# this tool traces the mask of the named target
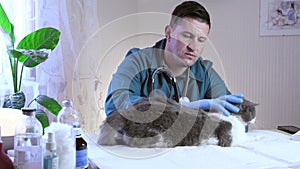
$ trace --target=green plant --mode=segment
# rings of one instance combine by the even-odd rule
[[[39,29],[35,31],[30,33],[20,40],[16,47],[15,46],[16,38],[14,34],[14,25],[10,21],[0,2],[0,28],[5,41],[9,58],[12,78],[13,84],[13,89],[14,93],[21,92],[21,88],[23,71],[24,67],[32,68],[37,66],[41,63],[45,62],[48,58],[49,53],[56,47],[59,41],[60,35],[60,31],[54,28],[48,27]],[[35,101],[45,108],[50,112],[57,116],[58,113],[61,107],[54,99],[44,95],[40,95],[33,99],[28,106],[34,101]],[[37,110],[37,117],[41,122],[44,128],[45,127],[50,124],[49,123],[48,117],[43,110]],[[25,96],[23,93],[24,101],[25,103]]]

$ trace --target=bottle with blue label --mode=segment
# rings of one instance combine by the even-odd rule
[[[74,138],[75,138],[76,152],[76,169],[86,169],[88,166],[87,146],[87,143],[82,137],[80,125],[80,118],[79,114],[76,110],[73,105],[73,102],[70,100],[65,100],[62,102],[63,106],[62,110],[59,112],[58,117],[58,122],[62,123],[67,124],[73,127],[73,130],[72,130]]]
[[[81,134],[81,129],[79,128],[74,128],[75,133],[76,137],[76,169],[84,169],[88,168],[88,154],[87,143],[83,138]]]

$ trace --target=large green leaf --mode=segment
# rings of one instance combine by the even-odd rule
[[[27,67],[34,67],[38,65],[43,62],[45,62],[48,58],[48,56],[50,52],[50,50],[46,50],[42,49],[43,50],[22,50],[22,52],[26,57],[27,55],[27,58],[23,57],[18,61],[24,63],[24,66]]]
[[[38,102],[41,105],[47,109],[48,111],[57,116],[59,112],[62,108],[60,104],[54,99],[44,95],[40,95],[38,96],[34,99],[34,100]]]
[[[34,67],[45,61],[46,61],[47,58],[43,58],[36,56],[32,56],[34,57],[29,57],[26,61],[25,63],[24,61],[24,66],[27,67],[31,67],[29,68]]]
[[[46,49],[52,50],[57,46],[60,36],[60,31],[54,28],[48,27],[44,28],[42,28],[31,33],[26,36],[21,40],[17,46],[17,49],[33,50]]]
[[[0,2],[0,25],[4,31],[8,34],[13,42],[15,42],[14,28],[13,24],[9,21],[9,19],[6,14],[6,13],[3,8]]]
[[[38,108],[35,112],[35,117],[39,120],[42,125],[43,129],[44,129],[49,126],[49,120],[47,114],[43,111],[39,109]],[[43,131],[44,133],[44,130]]]
[[[12,58],[15,58],[20,60],[25,61],[28,59],[28,56],[24,55],[23,54],[22,52],[15,50],[9,50],[7,51],[8,55]]]

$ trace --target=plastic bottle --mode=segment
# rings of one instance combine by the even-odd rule
[[[42,126],[40,122],[35,118],[35,109],[29,108],[22,108],[23,114],[28,116],[20,121],[16,126],[15,130],[14,143],[14,149],[15,153],[14,162],[18,169],[41,169],[42,167]]]
[[[1,169],[3,168],[4,169],[14,169],[14,167],[13,163],[10,158],[6,155],[2,148],[3,148],[3,143],[1,139],[1,126],[0,129],[0,163]]]
[[[58,117],[58,122],[62,123],[67,124],[73,127],[73,130],[72,130],[75,141],[76,157],[76,169],[83,169],[88,167],[87,160],[87,145],[86,141],[82,138],[81,134],[80,123],[80,118],[78,113],[74,107],[73,106],[73,102],[69,100],[65,100],[62,102],[63,106],[62,110],[59,112]],[[84,145],[79,145],[82,144]]]
[[[80,120],[78,112],[74,109],[73,104],[73,102],[69,100],[66,100],[62,101],[63,108],[62,106],[62,108],[58,114],[57,118],[59,123],[62,123],[67,124],[73,127],[80,127]]]
[[[46,144],[46,151],[44,155],[44,159],[43,163],[44,167],[43,169],[59,169],[59,159],[56,153],[56,147],[55,136],[53,132],[48,132],[48,138]]]

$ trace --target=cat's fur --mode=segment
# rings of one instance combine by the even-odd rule
[[[206,112],[201,109],[194,109],[182,106],[178,103],[170,99],[155,97],[151,97],[149,98],[145,98],[128,108],[114,111],[106,119],[100,127],[98,142],[101,145],[115,145],[120,144],[135,147],[163,147],[186,146],[194,146],[204,144],[215,144],[226,147],[240,141],[245,133],[245,124],[253,122],[256,116],[254,104],[244,99],[244,103],[237,105],[240,109],[240,113],[232,113],[231,116],[227,117],[219,113]]]

